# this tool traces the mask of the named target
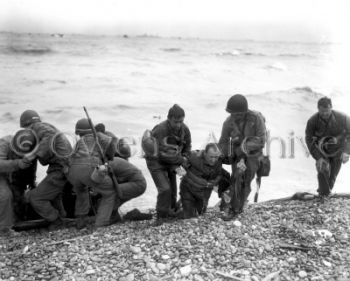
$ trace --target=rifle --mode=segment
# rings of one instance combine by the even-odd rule
[[[104,164],[107,168],[108,174],[112,180],[113,186],[120,200],[123,196],[121,189],[119,187],[118,182],[115,175],[113,170],[108,163],[108,162],[104,154],[101,146],[98,140],[97,132],[96,131],[91,119],[85,106],[83,106],[83,108],[86,114],[91,130],[92,130],[95,141],[98,148],[98,151]]]

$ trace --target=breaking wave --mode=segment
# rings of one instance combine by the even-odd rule
[[[35,46],[28,44],[30,45],[22,46],[11,46],[7,47],[6,51],[9,53],[15,54],[34,55],[43,55],[48,54],[53,52],[53,50],[48,47],[42,46]]]
[[[180,48],[161,48],[162,51],[167,52],[179,52],[183,50]]]

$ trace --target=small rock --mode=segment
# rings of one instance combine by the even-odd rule
[[[204,281],[204,280],[201,276],[196,274],[195,276],[194,274],[194,280],[197,281]]]
[[[325,238],[330,238],[334,235],[329,231],[324,229],[322,230],[317,230],[317,234],[322,237]]]
[[[124,279],[126,281],[133,281],[135,277],[133,273],[131,273],[127,275]]]
[[[170,259],[170,256],[169,255],[163,255],[160,257],[164,260],[166,260]]]
[[[150,262],[152,263],[149,263],[149,266],[154,273],[158,274],[159,272],[159,270],[154,262]]]
[[[130,246],[130,251],[135,254],[139,254],[141,252],[141,248],[136,246]]]
[[[192,270],[191,265],[187,265],[185,266],[180,268],[180,269],[181,276],[185,276],[184,277],[189,275],[190,274]]]
[[[90,275],[95,274],[96,273],[94,269],[87,269],[89,270],[85,271],[85,274]]]
[[[240,221],[236,220],[233,222],[233,225],[237,227],[241,227],[242,225],[242,223]]]
[[[331,267],[333,265],[331,263],[325,260],[323,260],[323,264],[328,267]]]
[[[166,265],[161,263],[157,263],[157,267],[160,271],[164,271],[166,269]]]
[[[300,278],[303,278],[307,277],[307,273],[304,271],[299,271],[298,274]]]
[[[149,281],[160,281],[158,280],[160,279],[155,276],[151,274],[149,274]]]

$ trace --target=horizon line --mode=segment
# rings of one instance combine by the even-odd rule
[[[11,34],[44,35],[48,35],[52,37],[54,35],[62,35],[63,38],[66,35],[92,36],[99,37],[119,37],[127,39],[132,38],[146,38],[171,39],[175,39],[182,40],[180,39],[193,40],[202,40],[225,41],[235,41],[258,42],[256,43],[263,42],[290,43],[309,44],[338,44],[342,42],[328,41],[320,41],[312,40],[314,41],[298,40],[269,39],[263,40],[259,39],[243,38],[223,38],[205,37],[197,36],[199,37],[187,36],[165,36],[156,34],[144,33],[139,34],[135,35],[131,35],[127,33],[120,33],[116,34],[104,33],[100,33],[68,32],[40,32],[20,31],[0,30],[0,34],[11,33]]]

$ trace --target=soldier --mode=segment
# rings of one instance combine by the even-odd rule
[[[0,139],[0,222],[0,233],[10,232],[10,230],[16,220],[22,220],[25,216],[24,209],[24,202],[23,195],[28,185],[32,189],[35,184],[36,161],[30,160],[29,152],[30,154],[36,145],[36,139],[33,133],[29,130],[20,130],[14,137],[11,136],[7,136]]]
[[[163,218],[172,217],[176,217],[177,186],[176,179],[176,168],[185,163],[186,162],[191,150],[191,136],[189,128],[184,124],[185,112],[179,105],[176,104],[169,109],[167,120],[162,122],[154,127],[151,133],[151,138],[153,138],[157,146],[157,151],[156,155],[146,153],[146,163],[158,191],[156,207],[157,215],[157,220],[160,222]]]
[[[64,223],[60,218],[65,216],[65,211],[62,202],[62,191],[67,182],[65,174],[65,170],[68,164],[68,156],[72,151],[71,145],[65,136],[57,129],[52,125],[48,123],[42,122],[40,117],[36,111],[32,110],[25,110],[20,117],[20,126],[23,128],[31,129],[35,134],[38,140],[38,149],[32,155],[30,160],[38,159],[41,165],[48,166],[46,177],[39,183],[37,187],[28,192],[29,201],[35,211],[42,217],[50,223],[49,229],[53,230],[59,227]]]
[[[225,163],[231,164],[232,171],[231,178],[231,205],[229,211],[223,218],[225,220],[230,220],[243,211],[244,205],[251,191],[251,183],[259,167],[259,159],[262,155],[262,150],[265,144],[266,138],[266,130],[264,120],[261,113],[253,111],[248,109],[248,103],[246,98],[242,95],[236,94],[229,99],[227,105],[226,110],[230,115],[223,124],[221,136],[219,141],[219,145],[225,157]]]
[[[349,159],[350,147],[350,143],[348,139],[350,136],[350,117],[332,109],[332,100],[326,97],[324,97],[318,100],[318,112],[316,113],[308,120],[306,128],[306,142],[309,150],[312,156],[316,161],[316,167],[318,174],[318,187],[317,191],[321,197],[328,196],[331,192],[334,186],[336,179],[341,167],[342,163],[346,163]]]
[[[208,202],[214,186],[219,186],[223,189],[222,183],[225,183],[222,165],[221,153],[216,143],[208,143],[203,151],[193,151],[189,157],[186,169],[186,174],[183,178],[180,185],[180,192],[182,205],[185,219],[188,218],[195,217],[202,214],[207,210]]]
[[[122,158],[114,157],[115,153],[115,147],[112,142],[112,137],[99,132],[97,134],[97,144],[88,120],[89,119],[81,119],[76,124],[75,133],[81,137],[76,145],[73,155],[71,156],[68,177],[69,181],[71,182],[76,193],[76,199],[75,214],[78,219],[77,224],[77,228],[83,228],[86,224],[86,218],[90,209],[89,192],[87,187],[91,187],[94,193],[101,195],[101,199],[99,203],[95,222],[95,226],[99,227],[109,225],[113,222],[118,220],[118,208],[124,203],[144,193],[146,186],[146,182],[140,170],[130,163]],[[103,163],[102,158],[106,158],[118,181],[118,187],[123,195],[123,198],[118,198],[116,188],[113,183],[111,177],[107,175],[106,170],[105,163]],[[102,151],[104,157],[100,156]]]

